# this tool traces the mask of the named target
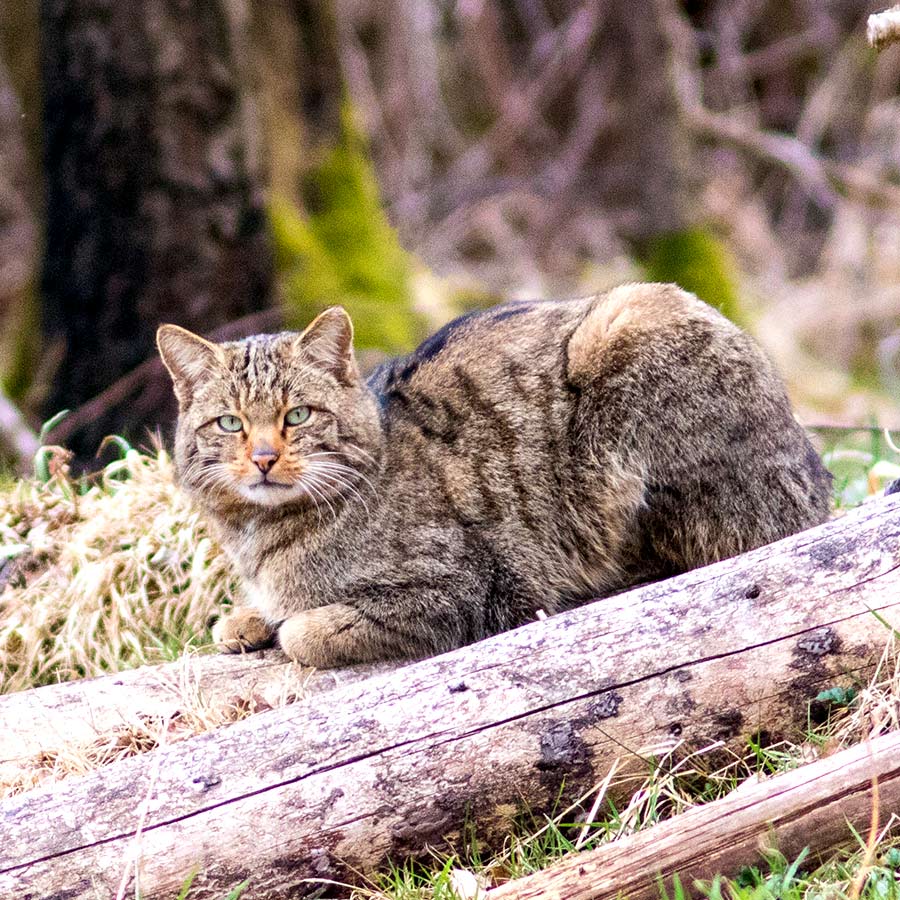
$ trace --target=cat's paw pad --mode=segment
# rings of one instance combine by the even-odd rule
[[[275,632],[265,619],[253,609],[239,608],[219,619],[213,627],[212,638],[222,652],[235,653],[260,649],[273,643]]]

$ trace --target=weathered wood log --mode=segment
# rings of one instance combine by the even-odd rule
[[[176,662],[139,668],[97,678],[61,683],[0,696],[0,785],[13,782],[19,770],[35,757],[53,755],[81,744],[90,744],[112,731],[140,721],[168,721],[191,705],[212,709],[259,695],[274,706],[282,694],[291,694],[291,700],[310,698],[337,686],[352,683],[388,667],[372,665],[325,671],[313,671],[291,664],[283,653],[274,649],[241,655],[187,656]]]
[[[808,848],[812,862],[855,840],[853,829],[865,837],[871,818],[873,801],[873,779],[877,779],[879,822],[886,827],[892,815],[900,814],[900,733],[892,733],[764,782],[740,789],[720,800],[693,809],[649,829],[597,849],[572,856],[543,871],[510,882],[488,892],[485,900],[616,900],[623,895],[631,900],[657,900],[660,895],[658,884],[662,877],[668,890],[675,874],[688,888],[694,880],[709,880],[718,874],[734,876],[744,866],[758,864],[762,847],[774,846],[791,861]]]
[[[501,838],[523,799],[534,809],[552,804],[564,780],[573,793],[598,782],[616,758],[643,765],[654,747],[677,738],[693,744],[719,739],[740,744],[749,733],[786,731],[807,724],[808,702],[822,686],[869,667],[885,646],[887,631],[870,610],[891,618],[900,612],[900,505],[893,497],[752,553],[571,611],[460,650],[328,692],[325,703],[300,704],[264,713],[212,733],[0,803],[0,896],[68,899],[111,893],[131,859],[137,859],[142,897],[170,896],[194,867],[200,866],[211,893],[250,877],[255,898],[299,896],[305,879],[350,878],[385,861],[457,839],[468,816],[486,841]]]

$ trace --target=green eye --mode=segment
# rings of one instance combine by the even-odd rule
[[[310,418],[312,410],[306,406],[301,406],[292,409],[287,412],[284,419],[286,425],[291,426],[297,426],[302,424]]]
[[[224,415],[217,418],[217,423],[223,431],[231,433],[236,433],[243,430],[243,425],[242,421],[239,417],[232,415]]]

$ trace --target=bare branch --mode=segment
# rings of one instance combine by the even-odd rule
[[[900,188],[866,172],[859,168],[820,157],[801,141],[794,137],[760,128],[745,122],[733,114],[712,112],[704,106],[699,78],[689,62],[697,56],[690,28],[674,4],[665,0],[657,0],[657,7],[669,45],[669,75],[675,88],[675,94],[686,123],[697,135],[729,144],[788,171],[806,188],[814,199],[825,208],[831,207],[839,194],[871,206],[899,206],[900,202]]]
[[[35,454],[39,446],[38,438],[26,422],[21,412],[4,393],[0,392],[0,449],[12,456],[18,470],[24,472],[29,468],[30,461]]]
[[[880,13],[870,15],[867,21],[867,38],[870,45],[877,50],[881,50],[893,43],[900,41],[900,4]]]

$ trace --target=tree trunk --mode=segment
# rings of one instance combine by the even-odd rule
[[[249,0],[250,18],[249,22],[255,75],[260,84],[260,118],[270,162],[272,195],[303,209],[307,199],[305,183],[311,169],[319,165],[341,140],[341,105],[346,99],[340,62],[337,55],[337,37],[331,2],[304,0]]]
[[[19,392],[22,388],[22,370],[26,365],[27,350],[36,344],[35,335],[31,334],[35,299],[33,293],[37,256],[37,225],[35,217],[36,202],[32,168],[29,164],[26,136],[23,127],[24,114],[16,89],[3,60],[5,46],[0,42],[0,392]],[[7,456],[10,449],[18,463],[17,440],[0,422],[0,455]]]
[[[661,20],[648,9],[646,15],[635,15],[634,5],[626,0],[615,0],[610,5],[596,52],[599,58],[613,60],[614,81],[609,93],[613,97],[625,99],[631,114],[619,116],[610,131],[598,145],[593,184],[596,199],[619,220],[621,233],[641,249],[656,236],[678,232],[695,223],[691,200],[697,187],[691,171],[692,153],[691,138],[680,115],[674,86],[668,70],[667,44]]]
[[[204,333],[271,305],[271,261],[261,188],[256,131],[241,69],[242,0],[140,0],[134,3],[97,4],[94,0],[43,0],[41,28],[44,98],[46,197],[46,253],[43,277],[43,327],[48,354],[57,362],[44,412],[80,405],[153,354],[156,325],[167,320]],[[143,434],[145,427],[172,415],[171,390],[164,379],[158,379],[80,434],[79,449],[93,453],[100,438],[112,427]]]
[[[710,880],[718,874],[736,876],[742,867],[759,863],[761,849],[772,845],[792,861],[806,848],[814,864],[829,852],[867,835],[875,803],[882,826],[900,812],[900,734],[894,732],[761,783],[741,788],[720,800],[693,809],[642,832],[588,852],[572,856],[546,870],[510,882],[488,892],[485,900],[615,900],[658,900],[660,877],[673,897],[672,877],[676,874],[690,893],[693,880]],[[873,793],[873,780],[877,780],[878,794]]]
[[[170,896],[197,865],[211,893],[250,877],[255,898],[275,898],[317,889],[303,879],[351,879],[391,859],[458,842],[466,821],[476,822],[480,840],[500,842],[523,801],[536,813],[553,805],[562,787],[579,794],[600,781],[615,760],[622,771],[645,771],[648,759],[680,741],[690,747],[718,740],[739,750],[749,735],[769,740],[807,726],[812,697],[839,678],[860,677],[882,652],[889,634],[872,610],[890,618],[900,611],[900,504],[893,498],[738,558],[625,593],[438,657],[332,690],[326,700],[272,710],[218,731],[0,803],[5,840],[0,848],[0,895],[72,899],[112,892],[130,858],[139,860],[140,892],[146,898]]]

